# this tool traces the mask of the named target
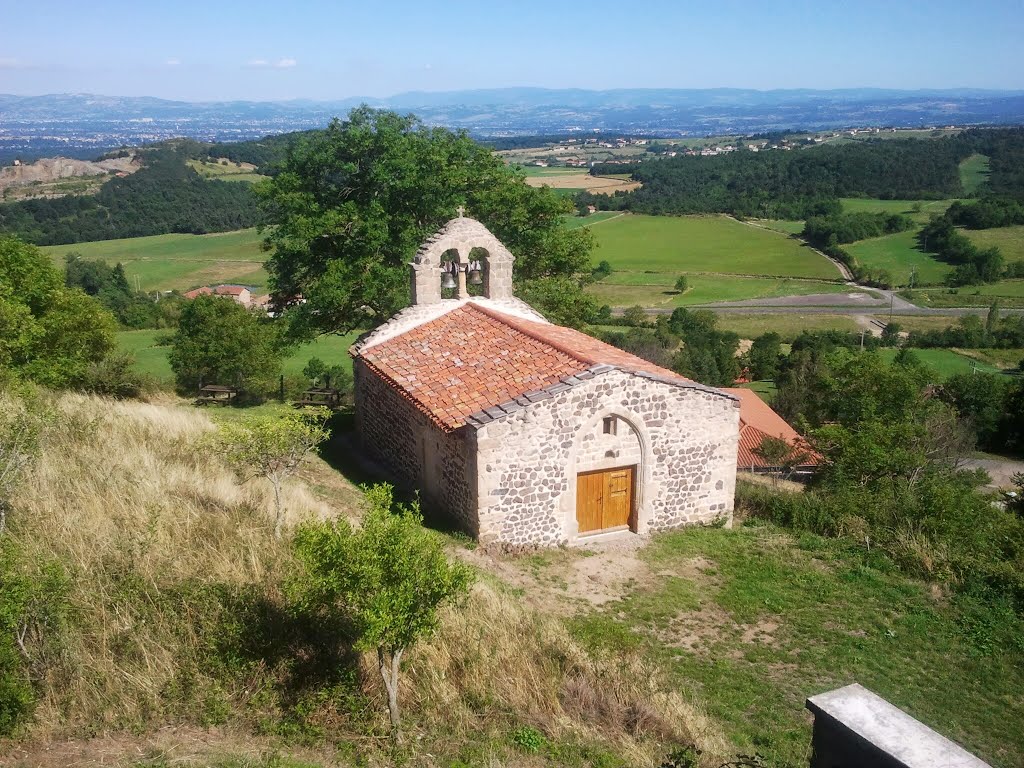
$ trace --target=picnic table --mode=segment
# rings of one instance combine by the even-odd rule
[[[238,395],[238,389],[234,387],[218,385],[205,385],[200,387],[196,402],[197,405],[227,405],[232,403]]]
[[[340,390],[328,387],[311,387],[303,392],[299,400],[294,403],[298,407],[312,407],[317,406],[335,409],[341,405],[341,394]]]

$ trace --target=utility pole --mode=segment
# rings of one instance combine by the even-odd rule
[[[892,322],[894,303],[894,292],[890,292],[890,306],[889,319],[888,321],[890,325]]]
[[[866,329],[861,331],[860,348],[862,352],[864,348],[864,338],[867,331],[866,332]]]

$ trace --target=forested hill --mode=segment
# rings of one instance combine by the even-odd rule
[[[52,199],[23,200],[0,205],[0,234],[12,234],[38,245],[60,244],[171,233],[203,233],[233,230],[257,225],[259,215],[255,197],[249,184],[204,179],[185,162],[195,151],[194,143],[173,143],[152,148],[144,152],[144,167],[130,176],[110,179],[96,195],[75,195]]]
[[[609,198],[599,195],[580,195],[580,203],[652,214],[726,213],[755,217],[801,219],[828,212],[831,202],[841,197],[862,196],[893,199],[939,199],[963,196],[958,163],[976,152],[991,158],[990,193],[1024,199],[1024,128],[1008,129],[967,131],[954,137],[939,139],[878,140],[854,144],[818,147],[791,151],[735,152],[713,156],[687,156],[643,162],[631,167],[633,178],[643,183],[639,190]],[[597,166],[591,169],[593,174],[622,173],[623,165]]]

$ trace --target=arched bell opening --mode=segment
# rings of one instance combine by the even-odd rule
[[[453,248],[445,251],[440,258],[440,290],[442,299],[451,299],[459,297],[460,277],[463,275],[459,252]]]
[[[489,280],[490,271],[489,266],[490,253],[484,248],[480,247],[475,247],[470,250],[466,266],[467,286],[467,292],[469,296],[490,297]]]

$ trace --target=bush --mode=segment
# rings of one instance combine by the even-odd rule
[[[147,390],[153,387],[152,383],[134,370],[134,357],[125,353],[115,353],[91,365],[87,368],[79,382],[78,388],[84,391],[117,399],[138,398]]]

